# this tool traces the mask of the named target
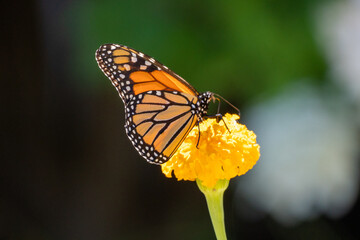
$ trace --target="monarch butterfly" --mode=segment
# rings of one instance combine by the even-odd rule
[[[198,93],[195,88],[178,75],[151,57],[124,45],[112,44],[104,44],[98,49],[95,54],[97,62],[100,68],[110,80],[118,92],[125,105],[125,129],[128,137],[139,154],[149,162],[155,164],[161,164],[169,160],[176,151],[195,124],[201,122],[207,113],[209,102],[216,99],[215,94],[211,92]]]

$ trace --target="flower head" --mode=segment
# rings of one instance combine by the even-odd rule
[[[161,165],[162,171],[167,177],[171,177],[173,171],[175,176],[179,180],[189,180],[194,181],[198,178],[206,187],[213,187],[218,180],[223,179],[230,179],[244,174],[254,166],[259,158],[260,154],[260,147],[256,142],[256,135],[251,131],[247,129],[245,125],[237,123],[238,115],[226,114],[219,123],[214,119],[207,119],[200,123],[200,142],[197,149],[197,145],[199,134],[199,129],[194,127],[172,158],[167,162]],[[226,128],[224,121],[229,129]]]

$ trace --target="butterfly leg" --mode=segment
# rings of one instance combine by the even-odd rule
[[[223,100],[224,101],[230,106],[238,112],[236,113],[240,116],[239,117],[241,116],[240,110],[237,108],[232,104],[224,98],[223,97],[219,95],[214,93],[215,98],[219,103],[218,108],[218,112],[216,113],[219,113],[220,107],[220,100]],[[237,122],[240,123],[240,119],[238,119]]]
[[[218,98],[215,99],[218,101],[217,115],[218,114],[220,113],[220,108],[221,100]],[[221,121],[219,120],[221,119],[217,119],[217,122]]]
[[[229,132],[230,134],[231,132],[228,127],[226,123],[223,118],[223,117],[221,113],[218,113],[214,115],[209,115],[203,117],[208,118],[216,118],[216,121],[219,122],[221,121],[219,120],[222,120],[225,126]]]
[[[200,123],[199,125],[200,122],[199,121],[197,122],[198,126],[198,132],[199,130],[198,138],[196,146],[197,149],[199,149],[198,144],[199,146],[200,138],[200,133],[201,135],[200,128]]]
[[[223,120],[223,116],[220,114],[220,110],[221,100],[220,98],[214,98],[218,101],[217,114],[215,115],[216,117],[217,123],[219,123],[220,119],[221,121],[222,119],[226,127],[230,133],[231,133],[228,128],[224,120]],[[240,112],[238,109],[238,114],[240,117]],[[235,121],[237,121],[237,123],[241,123],[238,121],[241,119],[239,119]],[[233,105],[229,103],[232,107],[233,107]],[[226,99],[225,101],[227,102]],[[236,107],[235,109],[237,109]]]

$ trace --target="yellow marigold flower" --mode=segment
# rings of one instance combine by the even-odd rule
[[[194,127],[172,158],[167,162],[161,165],[163,174],[170,178],[173,171],[175,176],[178,180],[187,180],[194,181],[197,179],[201,181],[204,186],[213,187],[219,179],[230,179],[244,174],[255,165],[260,156],[260,147],[256,142],[256,135],[251,131],[247,129],[245,125],[237,123],[239,116],[235,114],[226,114],[223,118],[230,131],[230,133],[222,120],[218,124],[216,119],[207,119],[200,123],[200,129],[201,133],[199,146],[196,149],[199,131],[197,127]]]

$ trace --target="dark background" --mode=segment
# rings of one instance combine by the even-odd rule
[[[125,44],[156,58],[186,79],[201,92],[208,90],[219,93],[241,109],[246,108],[254,97],[274,95],[286,84],[297,78],[308,77],[313,84],[320,85],[326,81],[327,64],[315,40],[311,15],[312,9],[324,1],[249,0],[243,1],[177,1],[156,0],[122,1],[109,0],[97,1],[43,0],[39,1],[7,1],[2,8],[1,101],[0,234],[1,239],[215,239],[204,198],[193,182],[178,182],[164,177],[158,167],[147,164],[135,151],[125,135],[123,105],[116,92],[98,67],[94,58],[95,50],[104,43]],[[250,221],[234,212],[234,188],[231,184],[225,195],[225,210],[228,239],[358,239],[359,200],[341,219],[316,218],[291,227],[281,225],[268,216],[257,221]]]

